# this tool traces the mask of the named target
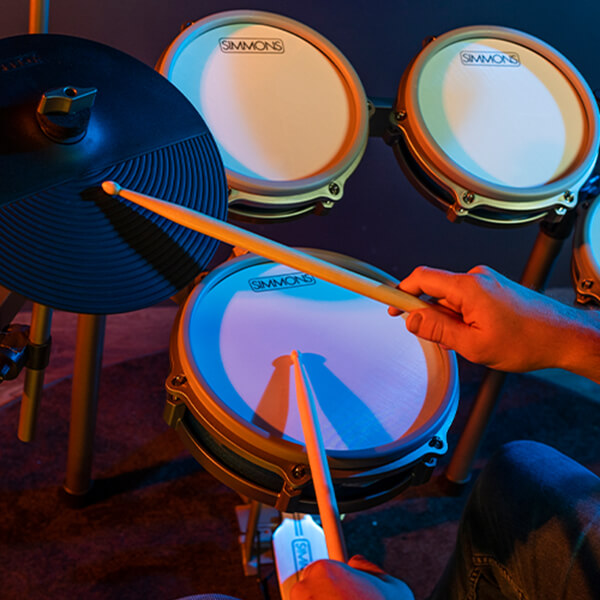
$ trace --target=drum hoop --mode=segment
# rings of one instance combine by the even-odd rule
[[[228,261],[213,271],[194,289],[180,310],[175,325],[173,338],[178,342],[172,346],[178,350],[176,358],[181,364],[184,375],[193,373],[194,377],[187,376],[187,382],[196,397],[210,400],[211,407],[191,401],[187,406],[193,416],[201,422],[207,422],[220,433],[221,438],[232,440],[232,444],[241,444],[252,449],[252,453],[259,457],[274,456],[294,464],[307,461],[302,444],[290,440],[274,439],[264,430],[245,420],[218,398],[194,364],[190,360],[191,354],[188,336],[182,335],[188,328],[190,315],[197,299],[229,276],[248,266],[272,262],[267,259],[251,254],[247,254]],[[358,450],[328,450],[327,454],[334,462],[342,460],[342,468],[358,468],[388,464],[421,447],[425,448],[429,440],[434,437],[447,421],[453,418],[458,404],[458,368],[455,354],[451,351],[445,351],[433,344],[424,343],[423,347],[430,365],[434,351],[447,382],[446,390],[438,408],[429,421],[416,430],[397,440],[368,449]],[[368,264],[334,252],[309,249],[303,249],[321,258],[335,261],[343,267],[357,269],[388,283],[396,282],[388,274]]]
[[[573,245],[571,265],[572,278],[575,285],[577,295],[581,300],[593,298],[600,303],[600,260],[593,255],[591,242],[592,238],[591,224],[594,217],[600,210],[600,195],[592,200],[581,203],[577,209],[577,222],[573,237]],[[593,281],[592,286],[587,286],[583,283],[587,280]]]
[[[542,206],[538,203],[530,202],[518,204],[518,212],[513,205],[503,213],[500,209],[500,205],[505,203],[495,202],[492,207],[490,199],[480,199],[466,210],[461,200],[461,196],[448,180],[440,174],[434,171],[422,161],[417,160],[414,149],[404,137],[400,137],[393,145],[393,151],[400,166],[407,178],[418,191],[437,207],[445,210],[448,217],[451,221],[457,221],[463,219],[471,220],[476,223],[492,227],[502,227],[514,225],[522,225],[542,220],[553,206],[564,206],[572,209],[577,202],[575,197],[571,201],[555,199],[550,199],[547,206]],[[478,209],[479,205],[483,206],[489,210],[483,211]]]
[[[216,13],[195,22],[181,32],[159,59],[156,69],[168,79],[172,67],[177,57],[194,38],[215,28],[242,22],[269,26],[284,30],[313,45],[335,67],[346,86],[351,102],[350,111],[356,113],[356,117],[350,119],[351,128],[347,136],[349,140],[347,149],[334,165],[315,175],[291,181],[271,181],[246,176],[226,168],[227,179],[231,188],[256,195],[266,195],[285,196],[296,193],[314,192],[341,177],[347,178],[356,167],[357,160],[364,152],[368,139],[368,104],[366,94],[356,71],[338,48],[323,36],[311,28],[290,18],[270,12],[250,10],[233,10]]]
[[[450,31],[434,39],[412,61],[401,80],[395,106],[395,112],[406,111],[406,123],[400,125],[417,148],[419,154],[463,188],[477,194],[493,198],[509,199],[516,202],[522,201],[541,200],[567,192],[576,193],[588,177],[597,157],[600,139],[599,124],[600,118],[597,103],[589,86],[572,63],[558,51],[538,38],[514,29],[495,26],[469,26]],[[539,186],[519,188],[491,183],[471,173],[452,160],[430,134],[419,109],[417,96],[418,80],[426,63],[433,54],[450,45],[460,41],[482,37],[493,38],[515,43],[539,54],[553,65],[569,82],[578,96],[587,122],[584,128],[586,138],[569,170],[553,181]]]

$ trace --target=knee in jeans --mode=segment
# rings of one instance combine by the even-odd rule
[[[494,490],[495,495],[502,489],[509,493],[536,478],[536,474],[542,463],[547,463],[557,451],[541,443],[532,441],[514,441],[503,445],[492,457],[479,475],[477,483],[479,490],[485,494],[487,490]]]
[[[503,478],[508,473],[514,476],[530,469],[541,459],[545,459],[550,455],[556,453],[555,450],[539,442],[525,440],[523,441],[515,441],[504,444],[492,457],[481,473],[483,477],[492,477],[497,480],[499,474]]]

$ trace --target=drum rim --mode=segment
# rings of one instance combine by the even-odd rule
[[[596,218],[600,219],[600,195],[592,200],[582,202],[577,208],[577,220],[573,238],[573,245],[571,261],[571,273],[577,296],[582,300],[593,298],[600,303],[600,257],[596,257],[592,250],[592,221]],[[589,280],[597,284],[587,288],[583,282]]]
[[[175,362],[179,362],[188,384],[195,396],[191,399],[184,395],[187,408],[198,422],[209,424],[227,444],[253,449],[249,453],[257,457],[274,457],[292,463],[301,463],[307,459],[302,445],[294,441],[273,438],[266,431],[243,419],[219,398],[205,381],[199,368],[192,363],[188,336],[182,335],[189,327],[190,316],[198,298],[227,277],[248,266],[274,262],[253,254],[247,254],[226,262],[215,269],[194,289],[180,310],[175,323],[172,338],[177,341],[172,346],[176,353]],[[430,420],[411,433],[391,442],[367,449],[353,450],[328,450],[327,455],[334,460],[339,459],[345,463],[344,468],[360,468],[387,465],[420,448],[424,449],[424,456],[428,444],[454,415],[457,409],[459,394],[457,361],[454,352],[441,349],[438,345],[420,340],[429,366],[434,355],[438,366],[442,368],[446,383],[437,410]],[[388,274],[369,264],[335,252],[303,249],[321,258],[338,261],[363,269],[372,276],[378,276],[382,281],[393,282]],[[207,399],[210,404],[194,401],[194,399]]]
[[[395,104],[396,113],[405,111],[408,126],[405,130],[410,138],[409,148],[414,146],[418,162],[428,161],[430,169],[439,170],[453,182],[471,192],[493,198],[509,199],[516,202],[548,199],[569,192],[576,193],[586,180],[594,166],[597,157],[600,140],[600,116],[595,98],[588,84],[573,64],[557,50],[537,37],[515,29],[490,25],[486,26],[470,26],[454,29],[436,37],[421,50],[406,69],[400,84]],[[514,43],[539,54],[554,66],[566,79],[578,97],[586,123],[584,127],[585,139],[572,165],[556,179],[541,185],[521,188],[492,183],[471,173],[452,160],[430,134],[419,109],[417,94],[419,77],[431,56],[449,45],[468,39],[481,37],[494,38]]]
[[[160,58],[156,67],[158,71],[170,81],[169,74],[174,63],[181,51],[194,39],[203,33],[222,26],[243,22],[270,26],[284,30],[315,46],[334,67],[345,84],[350,100],[350,110],[355,112],[356,118],[350,118],[351,127],[347,135],[348,144],[345,151],[341,149],[339,159],[327,169],[307,177],[286,181],[274,181],[246,176],[225,167],[228,182],[231,189],[256,195],[275,196],[287,196],[318,191],[338,179],[347,177],[354,171],[360,158],[364,152],[368,139],[368,100],[361,81],[353,66],[339,49],[331,42],[312,28],[298,21],[272,12],[253,10],[233,10],[214,13],[197,21],[182,31],[171,43]]]

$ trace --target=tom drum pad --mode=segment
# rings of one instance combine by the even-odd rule
[[[309,27],[286,17],[261,11],[225,11],[195,22],[175,39],[160,59],[157,69],[183,92],[202,115],[218,144],[225,166],[230,189],[230,211],[232,215],[257,220],[289,218],[323,206],[329,208],[342,196],[344,183],[360,162],[368,137],[368,104],[362,85],[352,66],[335,46]]]
[[[572,259],[571,263],[573,279],[578,301],[583,304],[592,301],[600,304],[600,196],[592,200],[585,200],[578,206],[577,222],[574,234]]]
[[[556,212],[559,217],[576,205],[578,191],[592,171],[598,154],[598,108],[591,90],[580,74],[568,60],[544,42],[527,34],[507,28],[487,26],[456,29],[434,39],[423,48],[402,76],[391,120],[396,133],[394,149],[401,166],[418,189],[428,198],[444,209],[451,220],[466,219],[480,224],[511,225],[537,220]]]
[[[318,513],[306,456],[290,356],[291,351],[300,350],[318,407],[318,414],[340,510],[347,513],[384,501],[409,485],[428,479],[437,457],[447,450],[446,435],[458,404],[457,366],[454,354],[408,333],[402,318],[389,317],[385,305],[254,255],[246,255],[218,267],[196,287],[180,311],[171,340],[172,371],[166,386],[170,395],[165,415],[168,423],[175,428],[194,456],[214,475],[239,493],[285,511]],[[377,269],[341,255],[321,252],[317,255],[372,278],[392,283],[390,279]]]

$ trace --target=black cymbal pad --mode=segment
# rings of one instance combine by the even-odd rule
[[[35,301],[62,310],[95,314],[125,312],[149,306],[173,295],[202,271],[216,250],[216,241],[172,223],[145,210],[104,194],[99,187],[107,178],[119,182],[122,186],[197,210],[220,219],[227,218],[227,186],[224,170],[215,142],[198,112],[173,85],[147,65],[110,47],[79,38],[55,35],[28,35],[0,40],[0,230],[3,258],[0,262],[0,284]],[[90,90],[97,90],[85,120],[76,115],[76,125],[86,121],[80,141],[53,139],[57,128],[46,132],[38,110],[43,96],[53,90]],[[58,127],[71,118],[51,111],[49,117]]]

